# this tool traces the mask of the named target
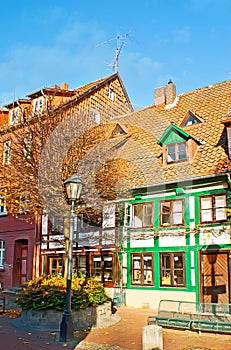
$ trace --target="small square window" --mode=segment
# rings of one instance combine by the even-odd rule
[[[167,145],[167,163],[171,163],[176,162],[187,160],[187,155],[186,142],[180,142],[182,143],[177,143],[169,145]]]

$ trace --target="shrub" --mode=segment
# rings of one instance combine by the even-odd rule
[[[42,276],[28,282],[26,286],[17,297],[17,302],[22,309],[31,310],[37,310],[54,309],[58,311],[64,310],[65,306],[66,282],[66,278],[59,276],[54,275],[50,276]],[[72,298],[71,302],[73,310],[85,309],[89,306],[95,306],[110,300],[106,294],[103,285],[93,278],[78,277],[74,276],[72,280]]]

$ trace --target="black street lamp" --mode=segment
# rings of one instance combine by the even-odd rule
[[[71,309],[71,294],[72,272],[72,260],[73,246],[74,224],[74,218],[75,214],[74,213],[75,201],[79,199],[83,185],[84,185],[80,178],[75,173],[64,182],[65,187],[69,203],[71,203],[70,218],[69,238],[67,255],[66,278],[66,285],[65,308],[60,325],[60,342],[66,342],[72,340],[74,335],[74,331],[72,314]]]

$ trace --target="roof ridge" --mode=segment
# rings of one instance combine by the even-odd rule
[[[219,86],[220,85],[230,82],[228,83],[231,83],[231,79],[227,79],[229,80],[224,80],[224,81],[212,84],[202,87],[187,91],[182,93],[176,96],[180,96],[196,92],[196,91],[200,91],[206,89]]]

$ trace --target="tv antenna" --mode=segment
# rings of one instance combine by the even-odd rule
[[[107,44],[112,41],[116,41],[116,49],[115,58],[113,64],[109,64],[113,67],[113,71],[118,72],[119,57],[121,52],[122,48],[126,43],[125,39],[129,37],[130,33],[129,31],[128,33],[120,35],[119,33],[115,38],[113,38],[108,40],[97,45],[97,46],[101,46],[102,45]]]

